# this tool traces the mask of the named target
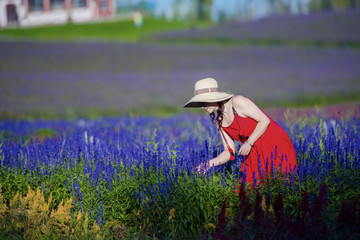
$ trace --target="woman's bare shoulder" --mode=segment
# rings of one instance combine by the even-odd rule
[[[233,99],[232,97],[232,102],[234,106],[240,107],[245,105],[249,103],[247,102],[251,101],[246,97],[242,95],[234,95]]]

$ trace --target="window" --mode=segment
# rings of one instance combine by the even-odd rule
[[[72,5],[75,9],[76,8],[86,7],[86,0],[72,0]]]
[[[107,6],[108,8],[107,3],[107,1],[105,0],[101,0],[101,7],[100,5],[101,11],[105,12],[106,10],[107,12]]]
[[[43,1],[41,0],[28,0],[29,7],[29,11],[31,12],[36,11],[43,11]]]
[[[51,8],[51,9],[55,10],[53,9],[64,9],[65,7],[65,0],[50,0]]]
[[[18,16],[16,10],[16,6],[14,4],[10,4],[6,6],[7,13],[7,17],[8,23],[10,23],[17,22],[18,20]]]

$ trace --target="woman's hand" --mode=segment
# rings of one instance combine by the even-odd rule
[[[238,150],[238,155],[246,156],[247,155],[250,153],[252,147],[248,142],[244,142],[246,143],[243,143],[239,151]]]
[[[202,163],[196,167],[195,168],[194,170],[198,172],[200,174],[204,174],[210,169],[210,165],[209,162],[205,162],[203,163]]]

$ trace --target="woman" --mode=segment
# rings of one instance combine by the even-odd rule
[[[241,162],[242,180],[245,183],[258,183],[267,176],[278,171],[285,173],[296,170],[297,165],[296,158],[296,153],[292,143],[286,132],[274,121],[270,118],[249,99],[246,97],[239,95],[234,96],[233,94],[220,91],[216,80],[211,78],[206,78],[196,82],[195,87],[195,96],[186,103],[183,107],[200,107],[210,114],[213,121],[215,121],[223,143],[224,151],[216,157],[205,163],[199,165],[196,169],[201,173],[208,171],[211,167],[220,165],[234,159],[234,151],[235,147],[234,140],[240,141],[242,144],[237,154],[244,157],[245,161]],[[218,114],[215,119],[215,110]]]

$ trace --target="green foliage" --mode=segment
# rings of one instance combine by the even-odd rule
[[[178,182],[170,182],[174,187],[163,195],[159,192],[155,197],[151,192],[159,185],[164,184],[165,181],[164,176],[151,184],[144,199],[140,203],[141,208],[138,213],[141,232],[140,235],[154,235],[161,239],[192,239],[199,236],[199,230],[206,225],[216,223],[216,217],[220,210],[221,204],[224,198],[231,196],[229,201],[236,201],[236,196],[233,191],[232,178],[226,182],[216,175],[209,177],[184,175],[176,180]]]
[[[309,6],[310,10],[315,11],[332,10],[330,9],[340,10],[344,10],[355,6],[360,4],[360,1],[358,0],[312,0],[309,2]]]
[[[73,220],[79,211],[88,213],[92,210],[94,215],[88,217],[88,224],[96,223],[97,210],[99,206],[103,206],[104,215],[107,220],[105,225],[101,227],[101,233],[110,236],[122,236],[129,235],[143,239],[155,237],[159,239],[182,239],[185,235],[186,239],[198,238],[201,234],[201,229],[205,228],[207,233],[211,235],[216,230],[212,227],[218,222],[217,217],[220,213],[222,204],[225,198],[228,204],[227,217],[229,222],[236,221],[235,217],[239,212],[237,194],[234,194],[234,179],[231,175],[225,180],[219,173],[208,176],[183,174],[175,180],[166,173],[152,169],[146,169],[133,167],[129,168],[122,167],[117,170],[117,177],[110,188],[104,180],[100,179],[98,185],[92,186],[87,180],[87,176],[79,173],[83,171],[79,165],[70,170],[64,170],[57,174],[52,174],[48,177],[41,178],[29,173],[23,174],[15,172],[1,170],[2,194],[2,202],[8,204],[15,199],[30,192],[27,184],[31,184],[35,188],[42,186],[46,190],[40,194],[46,199],[53,199],[44,203],[49,204],[49,209],[57,209],[64,199],[73,199],[71,215]],[[258,189],[262,197],[269,195],[271,202],[275,202],[278,192],[282,194],[286,213],[290,216],[294,216],[298,210],[299,203],[303,197],[303,193],[306,188],[310,196],[316,196],[320,189],[320,185],[315,178],[309,179],[301,187],[299,182],[281,180],[281,177],[276,177]],[[357,195],[356,191],[346,185],[337,186],[328,184],[327,211],[328,215],[323,218],[329,221],[338,215],[341,207],[341,201],[354,201]],[[83,194],[82,205],[79,205],[79,196],[74,192],[69,192],[65,183],[65,179],[70,179],[69,185],[77,181]],[[134,193],[143,187],[147,188],[146,194],[143,199],[136,200]],[[256,200],[256,189],[247,189],[248,197],[252,206]],[[15,236],[20,233],[14,228],[8,228],[5,236]],[[166,183],[167,180],[170,186],[162,196],[159,186]],[[57,227],[54,234],[64,228]],[[101,186],[101,196],[97,189]],[[293,188],[287,187],[294,183]],[[342,175],[341,170],[337,174]]]
[[[151,141],[150,142],[146,142],[146,147],[147,145],[146,149],[145,147],[146,151],[150,151],[156,154],[159,146],[158,147],[159,143],[155,141],[156,135],[156,133],[157,129],[155,128],[151,137]]]

